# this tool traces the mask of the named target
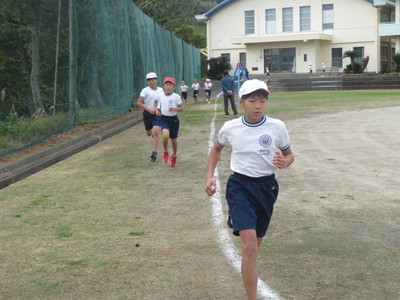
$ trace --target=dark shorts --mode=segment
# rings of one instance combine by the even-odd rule
[[[162,115],[161,118],[161,130],[167,129],[168,131],[169,129],[169,137],[170,139],[174,139],[178,137],[179,127],[179,120],[177,116],[166,116]]]
[[[279,190],[279,186],[274,175],[257,178],[250,177],[237,173],[233,173],[228,180],[226,190],[226,197],[233,226],[233,234],[238,236],[240,231],[246,229],[255,229],[258,238],[264,237],[266,233],[272,216],[274,204],[277,198]]]
[[[194,90],[193,93],[193,97],[197,97],[198,93],[199,95],[199,90]]]
[[[207,96],[211,96],[211,90],[210,89],[206,89],[205,92],[207,94],[209,95]]]
[[[151,114],[145,110],[143,112],[143,120],[145,128],[146,131],[150,130],[154,127],[152,126],[160,126],[160,116],[159,116],[152,114]]]
[[[187,92],[182,92],[181,94],[181,98],[186,100],[187,98]]]

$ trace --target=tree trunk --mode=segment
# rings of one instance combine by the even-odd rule
[[[19,56],[21,65],[21,67],[26,75],[26,79],[29,81],[30,68],[29,67],[28,59],[25,47],[23,46],[21,41],[18,47]],[[32,94],[32,90],[33,89],[29,88],[26,93],[26,104],[28,108],[30,116],[32,118],[35,114],[35,106],[33,100]]]
[[[59,43],[60,37],[60,24],[61,4],[61,0],[59,0],[58,5],[58,16],[57,27],[56,44],[56,48],[55,67],[54,86],[53,99],[53,115],[55,115],[56,111],[56,104],[57,90],[58,70],[59,49],[60,45],[59,47],[60,41]]]
[[[40,44],[40,37],[41,13],[40,0],[34,0],[33,3],[34,3],[35,17],[34,26],[32,34],[32,63],[30,79],[32,93],[35,110],[35,116],[41,116],[46,114],[40,93],[39,76],[39,70],[40,58],[39,54]]]

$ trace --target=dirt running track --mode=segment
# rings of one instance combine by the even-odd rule
[[[309,119],[289,120],[286,124],[291,135],[292,148],[296,156],[294,165],[279,174],[282,191],[277,203],[272,226],[268,240],[270,249],[264,250],[273,264],[273,276],[265,280],[288,299],[400,299],[400,120],[400,107],[375,110],[352,111],[314,117]],[[265,261],[265,268],[272,268]]]

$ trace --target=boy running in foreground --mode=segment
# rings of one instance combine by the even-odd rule
[[[284,124],[282,121],[268,117],[264,113],[267,106],[269,91],[267,85],[262,81],[254,79],[244,82],[239,92],[240,103],[245,112],[244,116],[225,123],[219,132],[218,139],[211,150],[208,162],[208,168],[206,178],[206,193],[211,197],[216,191],[216,181],[214,177],[214,172],[224,146],[230,144],[232,148],[230,167],[234,173],[229,177],[226,188],[226,198],[233,227],[233,234],[240,236],[242,252],[241,272],[244,285],[248,299],[257,299],[257,287],[258,273],[256,265],[258,250],[267,231],[272,214],[274,204],[278,195],[279,187],[274,174],[280,169],[290,166],[294,160],[294,156],[291,150],[289,136]]]

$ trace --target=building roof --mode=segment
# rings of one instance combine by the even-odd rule
[[[210,19],[211,16],[228,5],[234,2],[236,0],[226,0],[218,4],[214,7],[202,15],[197,15],[195,16],[197,20],[206,20]],[[365,0],[372,4],[374,3],[374,0]]]

